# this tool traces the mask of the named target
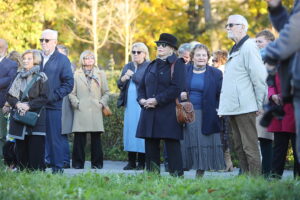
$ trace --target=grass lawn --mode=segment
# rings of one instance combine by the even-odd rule
[[[0,199],[11,200],[26,199],[31,200],[40,199],[44,200],[49,199],[114,199],[172,199],[201,199],[208,200],[212,199],[245,200],[261,200],[265,199],[280,200],[300,200],[300,181],[290,179],[279,181],[267,181],[261,178],[238,177],[222,179],[189,179],[175,178],[167,176],[160,176],[148,173],[136,175],[111,174],[107,175],[92,173],[85,173],[74,176],[60,175],[53,175],[49,173],[44,173],[38,172],[32,173],[10,172],[0,169]]]

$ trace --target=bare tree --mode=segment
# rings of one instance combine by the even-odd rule
[[[93,46],[93,50],[96,57],[96,64],[97,62],[97,55],[98,50],[104,46],[108,39],[112,24],[112,19],[114,0],[67,0],[68,4],[64,6],[66,9],[73,17],[70,21],[69,29],[72,35],[78,40],[82,42],[90,44]]]
[[[136,20],[140,12],[139,11],[139,7],[140,5],[138,0],[116,0],[115,14],[114,17],[112,24],[112,30],[111,41],[124,47],[125,49],[125,63],[128,63],[129,59],[130,51],[130,47],[132,46],[135,33],[136,33]]]

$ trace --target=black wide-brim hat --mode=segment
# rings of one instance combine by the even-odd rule
[[[161,42],[166,43],[170,46],[176,49],[176,50],[178,49],[177,46],[177,38],[171,34],[166,33],[162,33],[162,35],[161,33],[158,41],[155,41],[155,43],[159,43]]]

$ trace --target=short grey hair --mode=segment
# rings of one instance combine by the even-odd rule
[[[69,49],[64,45],[57,45],[57,48],[63,50],[65,53],[67,57],[69,54]]]
[[[179,55],[183,55],[185,52],[189,52],[190,53],[192,49],[191,46],[191,44],[189,43],[184,43],[180,45],[178,49],[178,53]]]
[[[144,52],[146,55],[145,59],[146,61],[150,61],[149,52],[148,48],[144,43],[140,42],[137,42],[133,44],[131,50],[133,50],[133,48],[137,48]],[[132,57],[132,54],[131,55]]]
[[[49,29],[47,29],[43,31],[42,34],[42,35],[45,34],[50,34],[54,37],[50,39],[54,39],[57,40],[58,38],[58,32],[55,30]]]
[[[234,15],[230,15],[229,18],[233,18],[237,20],[237,23],[239,23],[245,26],[245,32],[247,33],[249,25],[247,20],[244,16],[236,14]]]
[[[200,42],[196,41],[192,41],[191,43],[190,41],[191,49],[193,49],[196,45],[201,44]]]

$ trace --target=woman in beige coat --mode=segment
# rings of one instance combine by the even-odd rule
[[[108,85],[104,71],[99,69],[95,64],[95,56],[92,51],[85,50],[80,56],[80,68],[74,73],[74,88],[69,97],[74,110],[74,118],[72,132],[74,132],[74,139],[72,161],[73,168],[78,169],[84,168],[85,156],[85,152],[84,150],[86,142],[86,137],[87,133],[91,133],[91,160],[92,168],[99,169],[103,167],[103,155],[100,135],[104,130],[103,122],[102,107],[107,105],[109,94]]]

